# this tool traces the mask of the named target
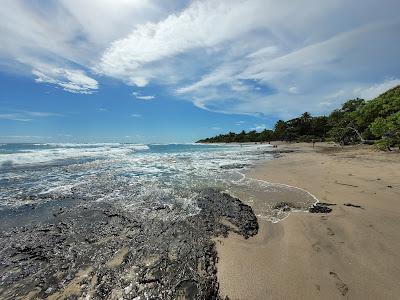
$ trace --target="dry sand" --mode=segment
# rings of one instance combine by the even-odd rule
[[[287,219],[275,224],[260,220],[260,231],[256,236],[247,240],[233,234],[225,239],[218,239],[217,248],[219,257],[218,275],[222,297],[228,295],[230,299],[400,299],[400,154],[374,151],[371,147],[351,147],[342,149],[324,144],[317,144],[315,149],[306,144],[280,145],[277,149],[299,147],[303,152],[285,154],[281,157],[267,162],[251,171],[249,176],[271,182],[282,183],[300,187],[311,192],[322,202],[336,203],[331,214],[292,213]],[[345,206],[346,203],[361,205],[362,208]]]

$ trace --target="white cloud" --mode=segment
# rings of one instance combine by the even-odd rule
[[[19,121],[24,122],[28,122],[33,120],[30,118],[24,117],[23,115],[16,113],[2,113],[4,114],[0,114],[0,119],[7,120]]]
[[[176,89],[178,94],[185,94],[200,91],[204,89],[204,88],[213,87],[225,84],[231,84],[237,88],[240,86],[240,82],[234,79],[234,76],[237,71],[237,67],[232,65],[223,65],[210,73],[205,75],[198,81],[193,84]]]
[[[219,127],[214,126],[216,127],[211,127],[212,130],[217,130],[217,131],[222,129]]]
[[[129,34],[115,41],[104,53],[97,67],[101,73],[119,78],[130,84],[145,86],[152,80],[164,83],[167,78],[177,85],[177,94],[193,102],[196,106],[213,111],[240,113],[254,113],[277,114],[281,116],[290,116],[306,109],[315,113],[326,111],[326,107],[318,105],[325,96],[331,94],[341,86],[346,85],[344,97],[331,102],[331,107],[353,95],[352,88],[382,81],[382,76],[390,76],[399,48],[398,38],[394,34],[399,27],[398,18],[389,7],[398,7],[395,2],[388,2],[384,14],[375,16],[365,15],[361,9],[347,16],[345,12],[358,10],[358,4],[328,1],[316,8],[312,0],[295,3],[291,1],[274,2],[253,0],[249,1],[196,1],[185,9],[160,21],[140,24]],[[367,0],[363,11],[372,11],[377,4]],[[138,95],[138,99],[149,100],[152,96]],[[375,50],[369,50],[372,38]],[[377,57],[377,53],[385,53],[385,58]],[[334,21],[341,17],[341,24]],[[374,77],[364,74],[373,73]],[[236,24],[241,24],[238,31]]]
[[[203,109],[227,113],[263,114],[290,117],[306,110],[315,113],[324,113],[349,98],[356,96],[371,98],[393,84],[397,84],[396,78],[400,78],[400,63],[397,56],[400,51],[400,4],[398,0],[385,0],[385,4],[374,0],[354,1],[327,0],[317,4],[314,0],[293,1],[289,0],[207,0],[201,1],[119,0],[112,1],[102,0],[62,0],[45,5],[27,1],[4,0],[0,8],[0,33],[2,37],[0,48],[0,64],[9,68],[17,64],[34,71],[37,82],[53,84],[73,93],[91,93],[97,90],[99,85],[91,74],[110,76],[121,80],[130,85],[141,87],[154,83],[165,87],[177,97],[185,99]],[[154,96],[137,94],[136,99],[153,100]],[[343,94],[328,98],[341,90]]]
[[[0,113],[0,119],[17,121],[26,122],[32,121],[36,118],[54,117],[61,116],[63,116],[61,114],[50,112],[29,111],[19,110],[13,110],[10,112],[4,113]]]
[[[18,140],[35,139],[50,139],[53,137],[49,136],[45,136],[27,135],[9,135],[7,136],[0,136],[0,139],[3,140],[14,140],[12,141]]]
[[[253,112],[262,112],[287,118],[306,110],[316,113],[323,113],[358,93],[353,91],[357,86],[367,87],[369,82],[380,82],[379,78],[388,74],[400,74],[393,69],[393,62],[396,61],[394,48],[400,51],[400,38],[393,33],[400,28],[400,22],[391,20],[364,25],[333,36],[320,42],[314,43],[287,53],[277,52],[272,59],[270,52],[266,57],[261,54],[254,55],[248,55],[245,59],[241,58],[229,63],[225,62],[210,73],[205,75],[198,81],[178,89],[178,93],[184,94],[195,103],[201,103],[201,108],[213,110],[228,110],[234,113]],[[260,93],[261,88],[255,89],[248,89],[245,95],[237,94],[241,89],[232,88],[234,93],[229,93],[225,86],[236,86],[236,82],[242,80],[253,80],[268,90]],[[373,84],[374,87],[361,92],[357,91],[360,96],[370,99],[397,83],[396,79],[384,84]],[[345,92],[335,96],[343,98],[320,102],[328,95],[333,94],[339,87],[345,87]],[[374,51],[369,50],[372,36],[374,40]],[[229,102],[229,106],[225,105],[227,99],[236,99]],[[386,57],[382,58],[379,53],[385,53]]]
[[[130,115],[133,117],[138,118],[142,117],[142,115],[140,114],[135,113]]]
[[[137,92],[133,92],[132,95],[135,96],[136,99],[143,100],[151,100],[155,99],[155,96],[149,95],[141,95],[141,93]]]
[[[97,108],[96,111],[101,112],[108,112],[108,109],[104,108]]]
[[[211,47],[244,33],[253,28],[254,22],[258,22],[262,15],[255,12],[261,1],[250,1],[247,6],[244,1],[194,1],[191,5],[179,14],[172,14],[158,23],[147,23],[138,25],[134,31],[126,37],[115,41],[105,52],[101,59],[98,69],[101,73],[130,81],[132,77],[143,65],[181,54],[196,48]],[[237,27],[237,21],[243,14],[252,16],[250,22],[245,18],[241,20],[241,24]]]
[[[138,96],[135,98],[142,100],[151,100],[155,98],[155,96]]]
[[[254,124],[254,128],[253,126],[252,130],[260,131],[264,131],[262,130],[266,129],[266,125],[264,124]]]
[[[101,54],[109,45],[112,41],[124,37],[138,24],[156,20],[167,15],[179,6],[172,4],[166,5],[158,0],[116,0],[112,1],[104,0],[62,0],[48,3],[14,0],[3,0],[0,7],[0,34],[1,38],[0,53],[0,64],[13,71],[16,65],[21,72],[30,72],[38,64],[49,64],[61,69],[72,70],[72,74],[64,74],[73,78],[66,80],[55,80],[64,90],[74,92],[87,92],[92,89],[94,82],[74,72],[77,68],[88,72],[96,64]],[[52,76],[41,70],[36,70],[39,74],[37,78],[42,82],[54,81]]]
[[[271,57],[276,54],[278,53],[279,49],[275,46],[267,46],[267,47],[260,49],[248,55],[247,58],[255,58],[259,57],[264,58],[269,56]]]
[[[336,92],[325,97],[327,99],[334,99],[342,97],[345,95],[345,91],[342,89],[340,89],[340,90]]]
[[[367,100],[370,100],[375,98],[386,91],[396,86],[400,85],[400,79],[396,78],[391,78],[375,84],[366,84],[368,83],[360,84],[348,84],[341,87],[340,89],[333,93],[329,94],[323,98],[323,101],[320,101],[318,105],[320,107],[324,110],[331,110],[337,108],[349,99],[360,98]]]
[[[147,78],[135,76],[133,77],[129,77],[127,80],[127,82],[135,85],[139,87],[143,87],[147,85],[149,81]]]
[[[237,82],[231,85],[231,89],[235,92],[249,92],[251,89],[251,87],[240,82],[240,81],[238,82]]]
[[[299,92],[298,88],[295,86],[293,86],[288,89],[289,93],[294,94],[298,94]]]
[[[63,115],[61,114],[52,112],[48,112],[30,111],[23,111],[23,110],[19,113],[27,115],[31,117],[58,117]]]
[[[391,79],[389,80],[385,80],[384,82],[367,87],[358,88],[354,89],[354,92],[355,96],[368,100],[370,100],[378,96],[388,90],[398,85],[400,85],[400,79]]]
[[[35,81],[41,83],[48,83],[53,84],[60,87],[64,90],[73,93],[90,94],[98,89],[98,82],[94,79],[87,76],[84,72],[80,70],[66,69],[54,67],[46,65],[41,65],[31,72],[36,76]]]
[[[149,0],[87,0],[83,1],[77,0],[61,0],[61,6],[75,23],[79,24],[83,34],[95,45],[105,45],[129,33],[134,26],[141,23],[156,20],[159,16],[164,14],[164,7],[155,1]]]

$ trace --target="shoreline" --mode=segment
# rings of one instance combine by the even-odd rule
[[[298,190],[312,197],[315,201],[313,204],[313,206],[321,202],[316,196],[307,190],[296,186],[281,183],[275,182],[271,182],[264,180],[250,177],[250,179],[257,181],[260,181],[264,183],[267,183],[278,186],[283,186],[292,189]],[[291,208],[291,209],[287,216],[282,219],[278,219],[277,221],[268,220],[261,218],[257,216],[257,219],[260,220],[269,222],[273,224],[275,224],[285,220],[287,218],[293,213],[304,212],[308,212],[305,210]],[[244,203],[248,203],[248,202],[244,200]]]
[[[252,178],[294,186],[306,190],[323,202],[332,203],[332,214],[312,214],[304,212],[291,213],[288,217],[274,224],[258,218],[260,229],[257,235],[246,240],[232,233],[226,238],[218,238],[217,243],[217,250],[219,258],[217,275],[220,285],[220,293],[222,297],[227,296],[231,299],[300,299],[372,299],[376,298],[395,299],[400,293],[400,285],[398,281],[400,277],[400,238],[398,234],[400,227],[400,204],[397,200],[400,188],[400,160],[397,154],[373,151],[369,146],[348,147],[342,148],[317,142],[314,149],[310,144],[291,144],[281,143],[277,149],[301,151],[281,154],[277,158],[263,163],[251,170],[248,175]]]

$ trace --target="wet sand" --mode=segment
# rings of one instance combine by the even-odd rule
[[[230,299],[398,299],[400,294],[400,154],[379,152],[365,146],[341,148],[325,144],[316,144],[314,150],[309,144],[297,144],[289,145],[281,144],[277,149],[300,149],[300,152],[282,154],[279,158],[266,162],[250,172],[249,176],[271,182],[282,183],[300,187],[314,194],[320,201],[334,204],[330,214],[312,214],[304,212],[293,213],[283,221],[274,224],[259,219],[260,230],[257,235],[246,240],[231,232],[228,238],[220,238],[217,243],[218,257],[218,276],[221,297],[228,295]]]

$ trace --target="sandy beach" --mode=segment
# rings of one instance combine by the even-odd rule
[[[280,144],[277,149],[298,149],[298,152],[282,154],[279,158],[266,162],[252,170],[248,176],[270,182],[288,184],[305,189],[314,195],[322,202],[332,203],[332,212],[328,214],[313,214],[305,212],[292,213],[287,219],[275,224],[259,219],[260,230],[256,236],[246,239],[233,233],[227,238],[219,238],[217,244],[218,258],[218,277],[221,295],[234,299],[398,299],[400,294],[400,159],[398,152],[379,152],[368,146],[347,147],[342,148],[331,145],[317,143],[314,148],[307,144]]]

